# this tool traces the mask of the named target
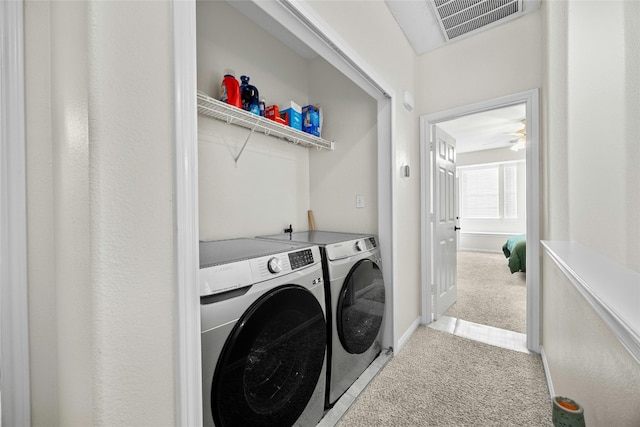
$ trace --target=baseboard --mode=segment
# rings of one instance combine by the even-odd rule
[[[542,345],[540,345],[540,352],[547,382],[550,398],[553,398],[555,395],[555,393],[548,364],[546,354]]]
[[[468,231],[462,232],[461,230],[460,235],[470,236],[489,237],[509,238],[510,237],[519,235],[525,233],[503,232],[495,232],[473,231]]]
[[[498,254],[502,254],[503,252],[499,250],[491,250],[483,248],[467,247],[460,247],[457,251],[474,252],[489,253]]]
[[[421,324],[421,319],[419,316],[409,327],[405,332],[400,338],[396,349],[395,348],[393,353],[397,355],[402,348],[408,341],[412,335]]]
[[[478,252],[502,253],[502,247],[508,238],[524,233],[489,232],[477,232],[469,231],[467,232],[460,232],[458,242],[459,248],[462,250]]]

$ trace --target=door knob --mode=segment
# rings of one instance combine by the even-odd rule
[[[456,226],[454,226],[454,231],[461,230],[461,228]]]

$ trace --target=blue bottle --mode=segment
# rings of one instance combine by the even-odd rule
[[[249,77],[244,75],[241,78],[241,83],[240,88],[242,103],[242,108],[255,114],[260,116],[259,96],[258,89],[254,86],[249,84]]]

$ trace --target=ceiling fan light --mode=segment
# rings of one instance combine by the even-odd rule
[[[520,140],[510,147],[511,150],[516,152],[520,150],[525,148],[525,141],[524,139],[520,139]]]

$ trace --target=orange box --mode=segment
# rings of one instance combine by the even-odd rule
[[[286,124],[285,120],[281,118],[278,106],[276,105],[272,105],[265,108],[265,117],[272,120],[282,124]]]

